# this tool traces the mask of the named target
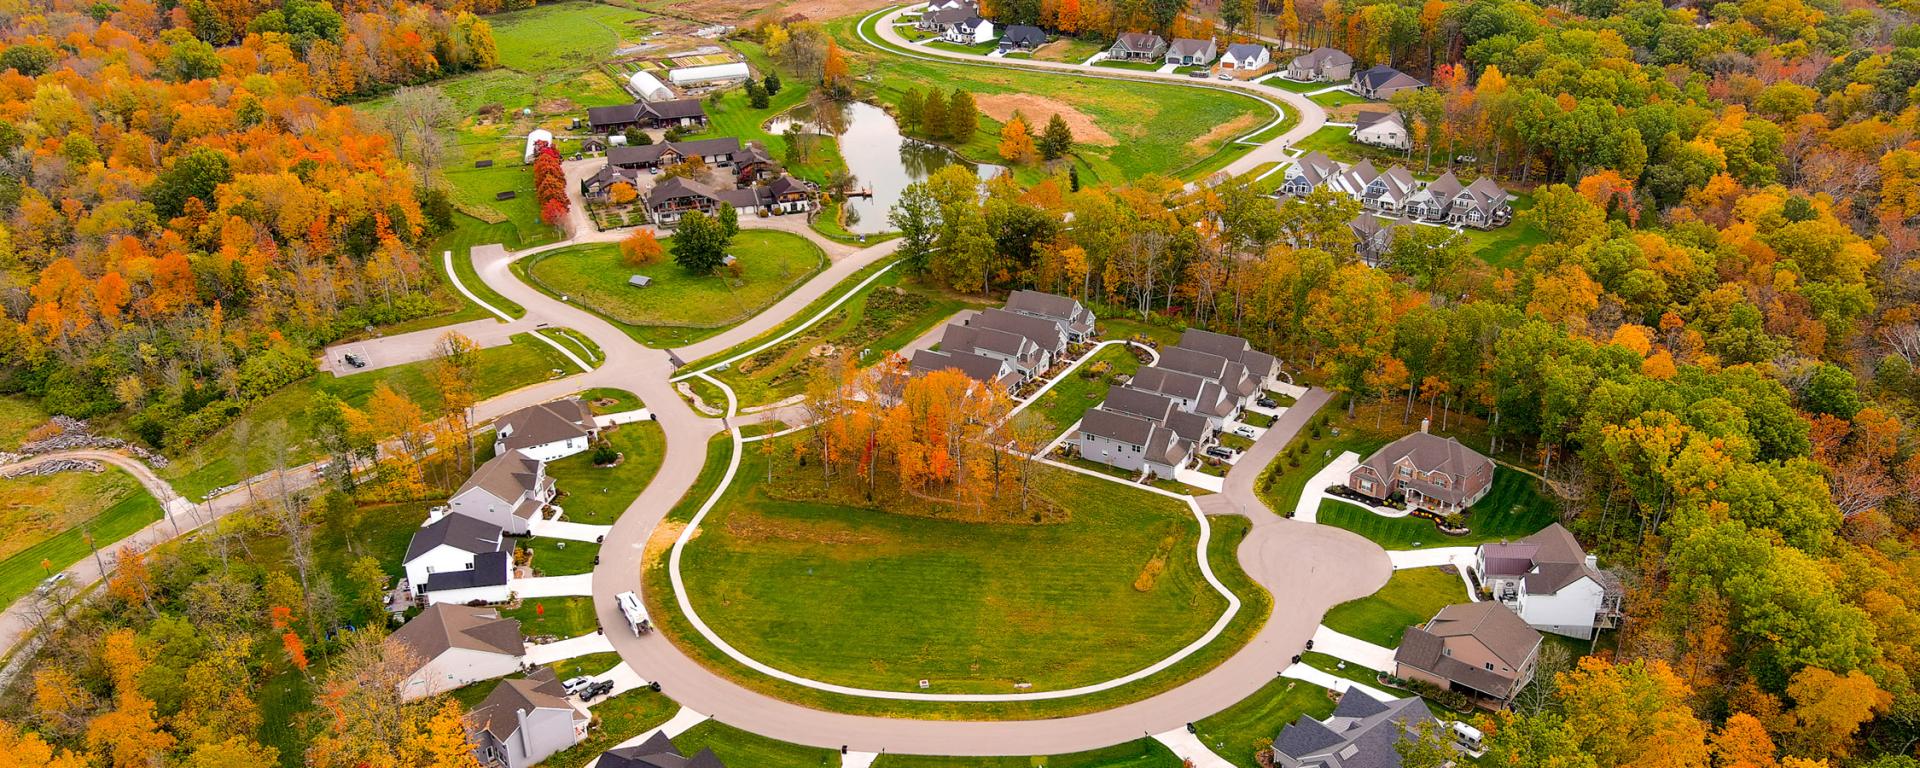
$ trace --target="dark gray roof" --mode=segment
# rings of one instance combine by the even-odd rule
[[[601,768],[726,768],[710,748],[704,748],[691,758],[684,757],[665,734],[657,731],[642,744],[610,750],[601,755],[597,764]]]
[[[1226,53],[1239,60],[1243,60],[1251,58],[1257,58],[1266,48],[1260,45],[1251,43],[1236,43],[1228,46]]]
[[[705,117],[705,112],[700,99],[679,99],[675,100],[643,102],[643,113],[658,119],[681,119],[695,117]]]
[[[1050,352],[1061,348],[1063,341],[1058,325],[1050,320],[996,308],[981,311],[967,321],[968,325],[989,328],[1019,334],[1034,342],[1042,349]]]
[[[1169,56],[1194,56],[1211,55],[1215,50],[1215,40],[1209,39],[1175,38],[1169,45],[1168,52]]]
[[[1079,430],[1090,435],[1107,438],[1128,445],[1146,446],[1153,436],[1155,424],[1147,419],[1121,413],[1094,408],[1084,412]]]
[[[1171,400],[1162,395],[1129,387],[1119,387],[1110,389],[1100,408],[1158,421],[1164,421],[1170,413],[1178,412]]]
[[[1046,38],[1045,32],[1035,25],[1009,25],[1001,36],[1002,45],[1014,45],[1018,44],[1037,45],[1044,43]]]
[[[1001,379],[1005,363],[1001,360],[965,351],[942,351],[924,349],[915,351],[910,364],[910,371],[917,376],[941,370],[957,369],[970,378],[985,383],[999,381],[1007,387],[1016,386],[1022,377],[1017,371],[1010,372],[1005,380]]]
[[[1176,346],[1182,348],[1200,351],[1229,359],[1237,360],[1242,353],[1251,349],[1249,342],[1241,337],[1217,333],[1195,328],[1189,328],[1183,332]]]
[[[1191,444],[1181,438],[1171,429],[1155,424],[1145,450],[1145,454],[1148,460],[1177,467],[1184,463],[1191,453]]]
[[[990,328],[970,326],[951,322],[945,327],[940,344],[942,351],[963,351],[972,352],[984,350],[1020,359],[1037,356],[1037,351],[1030,340],[1019,334]]]
[[[1355,76],[1354,81],[1359,86],[1370,89],[1378,89],[1384,87],[1424,87],[1423,82],[1389,66],[1379,65],[1364,71]]]
[[[1324,723],[1305,717],[1286,727],[1274,740],[1276,764],[1285,768],[1308,766],[1315,768],[1400,768],[1402,763],[1396,745],[1405,734],[1412,734],[1424,722],[1438,722],[1422,700],[1416,697],[1380,702],[1358,691],[1349,691],[1341,697],[1340,704]]]
[[[1172,430],[1183,439],[1195,443],[1199,443],[1208,436],[1212,428],[1210,423],[1206,417],[1198,414],[1177,410],[1170,412],[1164,423]]]
[[[416,529],[409,543],[403,562],[410,562],[443,544],[474,554],[499,551],[511,547],[507,543],[501,526],[470,516],[456,513],[443,515],[440,519]]]
[[[1131,386],[1141,389],[1183,399],[1197,400],[1203,396],[1206,381],[1197,376],[1156,366],[1142,369],[1136,372],[1131,382]]]
[[[1314,68],[1350,64],[1354,61],[1349,55],[1340,50],[1322,46],[1298,57],[1293,61],[1304,68]]]
[[[1161,350],[1158,367],[1189,373],[1206,379],[1221,380],[1229,361],[1224,358],[1196,350],[1175,346]]]
[[[508,551],[480,553],[474,559],[474,568],[467,570],[436,572],[430,575],[423,590],[431,592],[504,585],[509,581],[511,561]]]
[[[1165,43],[1159,35],[1152,33],[1126,32],[1118,35],[1117,44],[1131,51],[1149,52]]]
[[[637,121],[646,107],[643,103],[626,104],[588,108],[588,123],[593,127],[628,124]]]
[[[443,604],[432,604],[390,635],[389,641],[401,644],[417,655],[422,663],[432,660],[451,648],[458,648],[510,655],[517,657],[524,655],[525,645],[518,620],[501,617],[494,608]]]

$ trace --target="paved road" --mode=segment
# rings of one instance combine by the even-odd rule
[[[1287,148],[1323,127],[1326,122],[1326,110],[1302,94],[1263,84],[1244,81],[1199,80],[1183,74],[1137,71],[1088,65],[1080,63],[998,58],[929,48],[909,42],[896,31],[893,24],[910,5],[891,11],[878,11],[882,16],[874,25],[881,40],[892,46],[912,52],[917,57],[963,61],[1004,68],[1018,68],[1076,74],[1083,77],[1092,75],[1107,79],[1153,80],[1189,86],[1241,92],[1273,102],[1281,102],[1298,113],[1300,122],[1276,139],[1259,146],[1222,169],[1229,175],[1242,175],[1267,162],[1288,162]],[[874,44],[866,35],[864,25],[858,28],[863,39]]]

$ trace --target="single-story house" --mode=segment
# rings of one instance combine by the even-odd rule
[[[648,186],[641,178],[647,174],[639,169],[622,168],[609,163],[603,166],[593,175],[580,180],[581,195],[589,200],[600,203],[609,202],[611,193],[615,185],[623,183],[635,190],[636,194]]]
[[[1348,226],[1356,237],[1355,248],[1358,256],[1369,265],[1377,266],[1385,256],[1391,246],[1394,231],[1399,225],[1396,221],[1380,218],[1371,213],[1363,212],[1350,221]]]
[[[1067,337],[1070,343],[1082,343],[1092,338],[1097,330],[1094,314],[1076,300],[1066,296],[1030,290],[1014,290],[1004,306],[1008,311],[1052,320]]]
[[[710,748],[705,748],[690,758],[684,756],[664,733],[657,731],[640,745],[616,748],[602,753],[597,762],[597,768],[727,768]]]
[[[1426,723],[1440,724],[1422,698],[1414,696],[1382,702],[1355,690],[1349,690],[1341,699],[1332,714],[1323,721],[1304,714],[1283,728],[1272,740],[1271,764],[1277,768],[1323,768],[1398,767],[1402,763],[1397,743],[1415,737]]]
[[[481,465],[448,501],[450,513],[475,517],[499,526],[510,534],[527,534],[531,520],[542,515],[544,507],[555,497],[554,481],[544,474],[544,462],[516,452],[509,452],[497,456]]]
[[[505,768],[527,768],[586,739],[590,717],[581,707],[571,701],[551,668],[544,667],[525,677],[503,680],[467,717],[470,735],[477,755],[483,765]]]
[[[627,104],[588,108],[588,127],[596,133],[605,134],[620,133],[635,127],[648,128],[693,127],[706,125],[708,120],[700,99],[662,99],[639,101]]]
[[[492,521],[460,514],[452,514],[441,508],[435,508],[435,512],[412,536],[403,560],[403,568],[410,591],[417,597],[422,596],[432,575],[438,573],[472,571],[476,566],[476,558],[485,554],[509,551],[514,547],[501,526]]]
[[[644,169],[670,166],[691,158],[698,158],[711,167],[730,167],[737,156],[744,154],[741,142],[735,136],[633,146],[617,146],[610,149],[607,158],[610,165],[628,169]]]
[[[1394,94],[1404,90],[1412,90],[1425,87],[1425,83],[1389,66],[1379,65],[1354,75],[1352,79],[1352,90],[1363,97],[1375,100],[1387,100]]]
[[[1425,625],[1407,628],[1395,653],[1395,676],[1422,681],[1471,697],[1482,706],[1500,710],[1534,678],[1542,636],[1501,602],[1489,601],[1445,606]]]
[[[1340,166],[1321,151],[1316,150],[1301,156],[1285,171],[1286,176],[1279,190],[1283,194],[1294,196],[1304,196],[1321,186],[1327,184],[1340,170]]]
[[[1411,148],[1411,135],[1404,122],[1404,118],[1398,110],[1363,110],[1355,115],[1355,126],[1350,132],[1350,138],[1362,144],[1405,151]]]
[[[1167,63],[1185,66],[1201,66],[1211,64],[1217,55],[1217,46],[1214,38],[1202,39],[1176,38],[1168,47],[1165,56]]]
[[[1491,488],[1495,469],[1492,461],[1450,437],[1445,438],[1429,433],[1424,419],[1420,431],[1404,436],[1373,453],[1351,471],[1346,481],[1347,488],[1372,499],[1385,500],[1397,494],[1404,497],[1409,507],[1446,515],[1462,512],[1481,500]]]
[[[751,77],[748,65],[744,62],[732,62],[728,63],[679,68],[669,71],[668,78],[673,85],[681,87],[703,85],[711,83],[744,80]]]
[[[436,571],[428,576],[420,595],[430,604],[441,604],[469,605],[477,602],[488,604],[507,602],[511,597],[510,581],[512,564],[510,551],[483,552],[473,557],[473,568],[466,570]]]
[[[1318,48],[1296,57],[1287,64],[1286,78],[1301,82],[1313,82],[1320,81],[1329,82],[1345,80],[1350,77],[1353,60],[1350,55],[1337,49],[1326,47]]]
[[[1073,440],[1082,457],[1129,472],[1149,470],[1157,477],[1170,478],[1192,458],[1193,444],[1182,439],[1171,429],[1145,418],[1094,408],[1085,412]]]
[[[1623,589],[1617,577],[1599,568],[1596,556],[1586,553],[1570,532],[1557,522],[1519,541],[1482,544],[1477,551],[1475,569],[1483,586],[1493,599],[1510,608],[1534,629],[1590,641],[1599,630],[1617,626],[1622,615]]]
[[[950,43],[961,45],[980,45],[993,41],[995,37],[993,21],[977,16],[945,26],[941,33],[942,39]]]
[[[1031,51],[1047,43],[1045,32],[1038,27],[1029,25],[1009,25],[1000,37],[999,50],[1004,51]]]
[[[1405,209],[1407,215],[1421,220],[1433,222],[1446,221],[1455,199],[1464,188],[1451,171],[1447,171],[1440,177],[1426,184],[1408,200]]]
[[[816,194],[811,186],[787,176],[780,176],[768,184],[729,189],[719,188],[682,177],[672,177],[658,183],[646,196],[644,204],[655,225],[671,226],[688,212],[696,210],[712,215],[725,203],[738,211],[766,210],[771,213],[804,213],[814,207]]]
[[[1481,229],[1489,229],[1505,225],[1512,220],[1513,212],[1507,193],[1490,177],[1482,176],[1455,196],[1448,215],[1451,222]]]
[[[954,3],[923,13],[916,22],[917,27],[923,31],[944,35],[947,29],[954,25],[971,19],[980,18],[978,7],[971,3]]]
[[[914,352],[910,362],[910,374],[916,376],[949,369],[958,370],[969,378],[982,383],[997,384],[1005,391],[1011,391],[1026,381],[1026,377],[1007,360],[963,350],[941,350],[921,349]]]
[[[1191,328],[1183,331],[1175,347],[1199,351],[1239,363],[1262,387],[1279,374],[1278,360],[1273,355],[1253,349],[1251,343],[1241,337]]]
[[[525,644],[518,619],[502,618],[494,608],[446,604],[436,604],[428,607],[386,638],[385,643],[408,654],[417,666],[399,685],[401,699],[409,701],[446,692],[474,682],[510,675],[522,668]]]
[[[589,406],[579,398],[568,398],[523,408],[496,419],[495,454],[502,455],[515,450],[540,461],[552,461],[585,451],[600,431]]]
[[[1269,49],[1262,45],[1250,43],[1236,43],[1228,46],[1226,51],[1220,56],[1220,67],[1225,70],[1232,70],[1240,72],[1255,72],[1265,68],[1271,63],[1271,55]]]
[[[1158,35],[1153,33],[1127,32],[1119,35],[1116,41],[1108,50],[1108,59],[1120,61],[1157,61],[1169,50],[1166,41]]]

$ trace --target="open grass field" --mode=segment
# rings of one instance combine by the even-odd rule
[[[1096,355],[1057,383],[1030,406],[1027,410],[1045,419],[1051,427],[1052,434],[1057,435],[1079,420],[1086,410],[1102,402],[1111,386],[1109,379],[1119,375],[1132,376],[1141,365],[1129,348],[1123,345],[1113,345],[1100,350]],[[1092,370],[1102,362],[1111,367],[1105,376],[1089,377],[1082,375]]]
[[[1306,682],[1277,676],[1252,696],[1213,715],[1195,722],[1196,735],[1204,745],[1239,768],[1265,768],[1256,758],[1256,753],[1269,746],[1282,727],[1303,715],[1324,719],[1336,706],[1327,691]]]
[[[736,363],[715,376],[733,388],[743,407],[775,402],[803,391],[812,373],[831,363],[839,353],[870,351],[861,362],[871,364],[906,345],[931,328],[964,309],[986,304],[925,286],[895,270],[879,278],[818,323],[784,342]],[[837,298],[866,277],[856,274],[826,295]],[[800,313],[800,317],[810,317],[818,309]]]
[[[528,551],[532,556],[532,566],[541,577],[585,574],[592,570],[599,547],[594,543],[543,537],[518,539],[517,548]]]
[[[1315,95],[1309,97],[1313,102],[1329,108],[1357,105],[1369,103],[1368,99],[1343,91],[1336,90]]]
[[[0,540],[0,605],[7,605],[32,591],[51,572],[41,567],[44,560],[57,572],[92,554],[85,535],[91,534],[96,545],[103,549],[163,517],[160,505],[131,475],[111,467],[102,473],[68,472],[48,476],[0,480],[0,521],[9,533]]]
[[[1426,622],[1443,606],[1470,600],[1458,574],[1444,572],[1436,567],[1395,570],[1386,585],[1373,595],[1338,605],[1329,610],[1322,623],[1336,631],[1388,648],[1397,647],[1406,627]]]
[[[892,51],[877,51],[854,34],[855,17],[828,23],[828,29],[859,60],[854,68],[871,73],[875,99],[896,109],[909,88],[927,89],[931,83],[946,91],[957,87],[970,92],[978,99],[1000,94],[1021,94],[1058,102],[1089,116],[1097,127],[1113,138],[1113,144],[1076,143],[1075,152],[1100,182],[1118,183],[1151,173],[1190,176],[1232,141],[1274,119],[1273,111],[1263,103],[1242,95],[1171,84],[1102,79],[1002,67],[911,59]],[[984,118],[973,140],[955,149],[971,161],[997,163],[998,122]],[[868,36],[878,40],[868,21]]]
[[[1520,213],[1532,208],[1534,200],[1530,193],[1513,193],[1515,198],[1511,203],[1516,215],[1516,220],[1498,229],[1485,231],[1468,228],[1462,230],[1472,254],[1488,265],[1498,269],[1520,269],[1530,248],[1547,243],[1547,235],[1535,225],[1521,217]]]
[[[1444,536],[1428,521],[1415,518],[1385,518],[1353,505],[1324,500],[1318,515],[1318,522],[1351,530],[1390,550],[1470,545],[1521,538],[1538,531],[1555,521],[1557,513],[1554,504],[1536,490],[1536,479],[1511,469],[1497,468],[1493,488],[1484,499],[1456,519],[1470,528],[1470,533],[1462,536]]]
[[[838,751],[798,745],[770,739],[711,719],[697,725],[672,740],[683,755],[691,756],[710,747],[723,764],[730,766],[749,766],[753,768],[834,768],[842,763]]]
[[[1079,63],[1108,48],[1112,41],[1100,41],[1061,37],[1052,40],[1034,51],[1031,58],[1042,60]]]
[[[423,361],[339,377],[324,373],[302,379],[260,400],[233,422],[197,446],[177,456],[169,467],[158,472],[179,492],[196,502],[206,492],[270,470],[281,460],[289,467],[306,463],[320,456],[307,410],[315,395],[324,391],[358,408],[366,403],[378,383],[384,382],[433,413],[440,408],[439,396],[427,378],[431,363]],[[478,369],[488,373],[475,381],[475,396],[483,399],[550,378],[554,369],[573,373],[578,367],[542,342],[520,334],[508,345],[478,351]]]
[[[50,415],[39,404],[23,397],[13,396],[0,397],[0,450],[10,450],[18,447],[30,431],[46,422]]]
[[[638,688],[595,703],[592,709],[593,716],[598,720],[598,727],[589,732],[587,739],[546,759],[542,764],[561,768],[581,768],[621,742],[657,727],[671,718],[680,706],[664,695],[645,688]]]
[[[615,321],[634,326],[661,326],[694,329],[718,329],[737,323],[767,307],[823,268],[828,260],[818,246],[797,235],[780,231],[748,229],[739,232],[728,249],[744,267],[742,278],[733,278],[723,269],[713,275],[693,275],[668,258],[656,264],[640,267],[626,265],[616,243],[595,243],[571,246],[534,256],[514,266],[550,294],[563,295]],[[633,274],[648,275],[654,282],[644,289],[628,285],[627,280]],[[672,240],[669,236],[662,244],[670,249]]]
[[[701,535],[688,550],[684,574],[695,605],[714,629],[748,654],[790,672],[823,681],[881,689],[912,690],[921,678],[942,692],[1006,692],[1025,682],[1037,690],[1068,688],[1118,676],[1160,660],[1202,633],[1225,604],[1202,580],[1190,553],[1196,529],[1185,506],[1115,484],[1068,473],[1049,473],[1044,480],[1049,497],[1072,515],[1067,523],[1027,525],[953,522],[823,503],[775,499],[765,492],[782,481],[736,486],[702,525]],[[743,460],[742,477],[764,477],[766,460],[756,452]],[[1107,650],[1095,656],[1081,652],[1092,644]]]
[[[487,16],[493,28],[501,66],[518,71],[549,71],[577,69],[611,56],[622,43],[640,40],[650,31],[649,14],[624,6],[590,2],[560,2]]]
[[[1170,750],[1155,740],[1145,738],[1090,751],[1046,756],[982,757],[943,757],[885,753],[874,761],[874,768],[1181,768],[1182,760]]]
[[[584,596],[525,598],[518,607],[500,609],[501,616],[520,620],[523,634],[530,636],[546,635],[564,639],[591,633],[599,627],[593,608],[592,598]]]
[[[665,442],[664,431],[657,422],[648,420],[622,425],[603,431],[603,436],[623,457],[621,463],[612,467],[595,467],[592,463],[592,450],[548,463],[546,472],[555,479],[556,487],[565,495],[557,501],[564,508],[566,521],[597,525],[611,525],[656,475],[664,459]]]

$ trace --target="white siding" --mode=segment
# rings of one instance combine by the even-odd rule
[[[451,648],[431,660],[402,683],[400,693],[403,700],[413,700],[446,692],[474,682],[507,676],[520,669],[522,657],[464,648]]]
[[[1604,590],[1590,578],[1584,577],[1553,594],[1529,594],[1522,597],[1519,615],[1530,625],[1560,634],[1567,634],[1585,639],[1591,637],[1595,617],[1601,608]]]
[[[500,585],[433,592],[426,595],[429,605],[442,603],[464,605],[476,600],[480,600],[489,603],[502,603],[510,599],[511,595],[510,585]]]
[[[406,576],[416,594],[424,587],[430,575],[436,573],[471,570],[475,555],[453,546],[440,545],[412,560],[405,563]]]
[[[1141,446],[1129,445],[1109,438],[1083,433],[1075,441],[1080,449],[1082,457],[1092,461],[1104,463],[1126,471],[1138,471],[1145,463],[1144,451]]]
[[[450,498],[448,505],[452,513],[462,514],[499,525],[509,533],[522,534],[528,531],[527,521],[512,514],[518,500],[509,501],[499,499],[483,489],[476,487]]]

